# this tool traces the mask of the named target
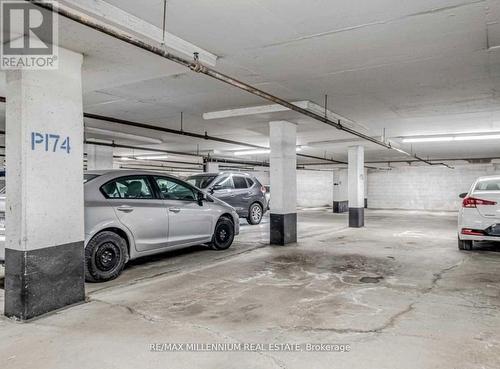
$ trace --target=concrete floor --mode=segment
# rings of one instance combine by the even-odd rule
[[[207,251],[200,247],[134,262],[118,280],[105,284],[87,285],[88,302],[26,324],[16,323],[0,317],[0,355],[3,368],[69,369],[104,368],[290,368],[500,368],[500,248],[488,244],[474,252],[459,252],[456,246],[456,214],[450,213],[367,211],[366,229],[345,229],[346,216],[331,214],[329,209],[299,212],[299,244],[283,247],[265,247],[268,224],[253,227],[243,226],[241,235],[228,252]],[[289,352],[267,351],[241,352],[150,352],[151,343],[192,343],[327,343],[350,344],[350,352]]]

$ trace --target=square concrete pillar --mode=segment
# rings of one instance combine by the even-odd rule
[[[85,150],[87,154],[87,170],[92,170],[113,169],[113,147],[109,146],[96,145],[92,144],[85,144]]]
[[[296,153],[296,125],[286,121],[274,121],[270,123],[270,185],[272,198],[271,202],[270,225],[270,243],[276,245],[282,245],[297,242],[297,216],[296,212],[297,196]]]
[[[348,191],[349,213],[349,227],[359,228],[364,226],[365,191],[364,150],[364,146],[355,146],[349,147],[348,154]]]
[[[59,68],[55,70],[16,70],[7,72],[6,139],[6,153],[8,172],[6,179],[6,244],[5,267],[5,315],[20,320],[26,320],[68,305],[83,301],[85,296],[84,285],[84,206],[83,183],[83,122],[81,73],[82,55],[59,48]]]
[[[204,172],[207,173],[218,173],[219,171],[219,163],[215,162],[208,162],[204,163]]]
[[[334,171],[333,176],[334,187],[333,188],[333,213],[343,213],[348,211],[348,171],[345,169],[341,169]]]

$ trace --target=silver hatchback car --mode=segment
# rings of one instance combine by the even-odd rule
[[[223,202],[203,192],[186,182],[175,177],[153,172],[141,171],[107,170],[109,171],[89,171],[85,173],[85,266],[86,280],[92,282],[111,280],[119,275],[128,261],[143,256],[155,254],[174,249],[207,243],[215,250],[224,250],[230,247],[234,238],[239,232],[239,218],[235,210]]]

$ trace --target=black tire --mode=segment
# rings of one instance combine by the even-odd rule
[[[261,223],[263,215],[263,211],[262,206],[258,203],[257,202],[252,204],[249,208],[247,219],[247,222],[251,225],[257,225]]]
[[[234,239],[234,225],[232,221],[227,218],[223,217],[218,220],[218,221],[216,226],[214,232],[210,246],[215,250],[225,250],[229,248],[232,244]]]
[[[115,233],[110,231],[104,231],[94,236],[85,249],[85,278],[87,282],[99,282],[108,281],[114,279],[120,275],[128,259],[127,243],[122,237]]]
[[[471,240],[462,240],[458,239],[458,246],[459,250],[464,250],[469,251],[473,249],[473,241]]]

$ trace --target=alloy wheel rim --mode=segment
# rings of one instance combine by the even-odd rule
[[[255,221],[257,221],[261,219],[261,215],[262,216],[260,207],[258,205],[254,205],[256,206],[252,207],[252,219]]]

